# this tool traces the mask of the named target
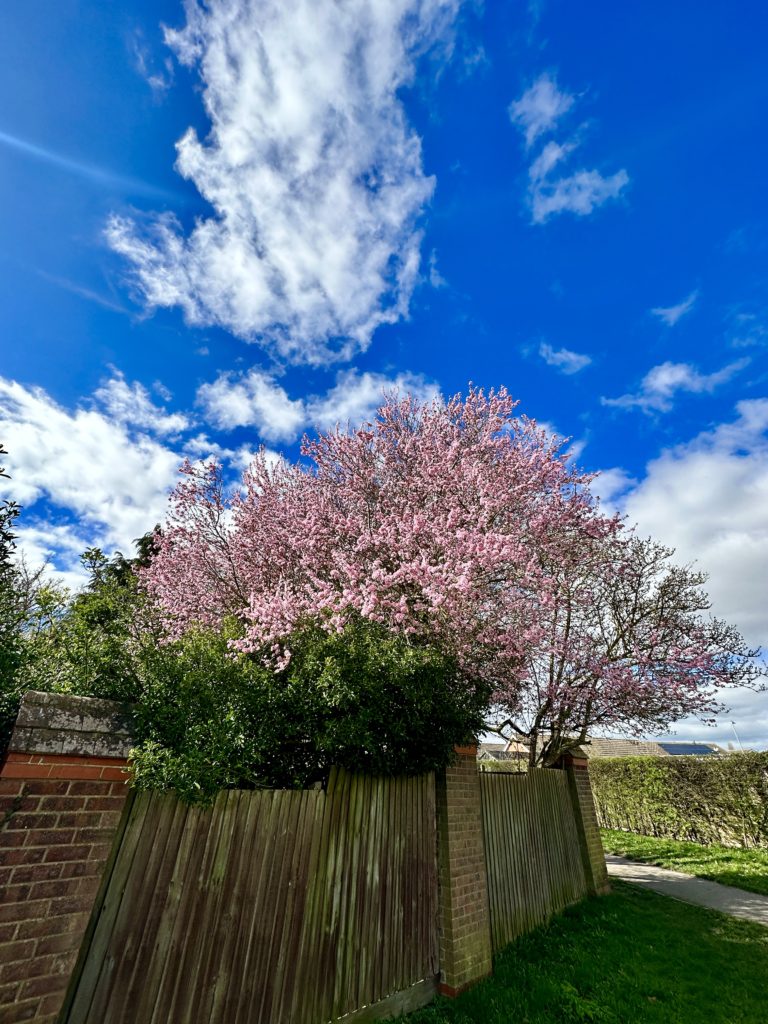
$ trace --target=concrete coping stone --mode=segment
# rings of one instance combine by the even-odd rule
[[[135,742],[130,709],[130,705],[108,700],[64,694],[39,692],[30,690],[24,694],[9,745],[9,752],[60,755],[111,757],[125,759]]]

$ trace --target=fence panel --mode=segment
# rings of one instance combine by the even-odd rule
[[[211,809],[190,808],[168,794],[140,794],[134,802],[109,883],[63,1019],[69,1024],[172,1024],[193,1021],[197,1024],[324,1024],[403,992],[424,1003],[438,971],[436,838],[434,777],[380,779],[333,771],[327,791],[222,791]],[[353,1019],[373,1018],[366,1010]]]
[[[545,921],[553,914],[586,895],[588,888],[579,849],[576,821],[565,771],[535,768],[527,773],[480,772],[492,938],[494,953],[511,941]]]

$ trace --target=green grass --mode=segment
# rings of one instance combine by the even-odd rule
[[[494,975],[453,1000],[441,1000],[405,1018],[409,1024],[765,1024],[768,1019],[768,928],[683,903],[615,881],[611,895],[587,900],[509,946],[495,960]]]
[[[768,895],[768,851],[762,850],[733,848],[717,845],[707,845],[645,836],[619,831],[603,830],[601,834],[605,851],[640,861],[679,871],[757,893]]]

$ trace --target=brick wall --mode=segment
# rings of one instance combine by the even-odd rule
[[[26,693],[0,777],[0,1024],[33,1021],[37,1024],[53,1024],[60,1009],[119,822],[127,794],[125,766],[130,739],[122,708],[113,702],[31,693]]]
[[[456,748],[456,761],[437,776],[437,798],[439,861],[440,953],[441,976],[439,987],[443,994],[454,995],[491,972],[492,960],[490,924],[479,776],[476,759],[477,747]]]
[[[610,890],[604,853],[589,776],[587,757],[575,752],[564,756],[562,766],[568,775],[569,787],[573,801],[581,854],[590,890],[593,894],[604,894]]]

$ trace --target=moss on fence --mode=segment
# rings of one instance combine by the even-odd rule
[[[720,843],[745,847],[768,847],[768,752],[747,752],[724,757],[638,757],[595,759],[590,762],[590,773],[600,826],[605,828],[626,830],[647,835],[705,843]]]

